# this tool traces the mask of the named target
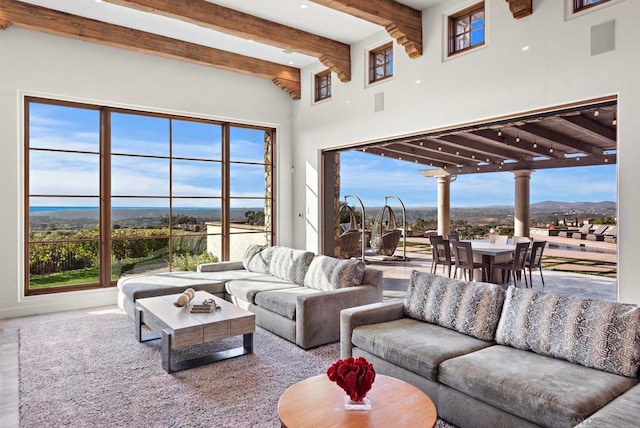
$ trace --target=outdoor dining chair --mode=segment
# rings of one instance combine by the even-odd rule
[[[508,243],[510,236],[508,235],[496,235],[494,241],[495,244],[504,244],[504,245],[508,244]]]
[[[525,266],[529,271],[529,282],[531,287],[533,287],[532,276],[532,269],[538,269],[540,273],[543,289],[544,287],[544,278],[542,272],[542,268],[541,264],[543,252],[546,245],[546,241],[534,241],[532,244],[531,249],[527,258],[525,262]]]
[[[448,276],[451,277],[451,267],[453,263],[451,255],[451,250],[450,241],[445,239],[441,236],[433,236],[429,238],[432,248],[432,256],[431,273],[435,274],[438,265],[443,265],[443,274],[446,266]]]
[[[460,240],[458,232],[452,232],[447,235],[448,240],[452,242],[456,242]]]
[[[454,265],[454,279],[459,268],[464,274],[464,279],[469,280],[473,280],[473,271],[476,269],[481,269],[482,275],[482,280],[488,282],[488,272],[489,266],[487,263],[479,262],[474,262],[473,257],[473,252],[471,242],[463,242],[458,241],[450,243],[453,247],[455,260]],[[469,278],[467,278],[467,273],[469,274]]]
[[[525,287],[528,287],[526,276],[525,266],[527,255],[529,248],[529,243],[525,242],[516,243],[513,260],[506,262],[493,264],[493,267],[502,270],[502,273],[507,272],[507,284],[509,281],[512,274],[513,276],[513,283],[517,288],[517,280],[522,273],[525,283]]]

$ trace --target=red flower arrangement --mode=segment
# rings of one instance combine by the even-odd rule
[[[342,388],[353,402],[361,402],[365,397],[368,391],[370,390],[375,379],[375,371],[372,364],[362,357],[355,359],[351,356],[343,360],[339,359],[328,368],[327,373],[328,378]]]

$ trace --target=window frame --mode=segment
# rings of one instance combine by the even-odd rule
[[[314,75],[314,102],[316,103],[328,100],[332,98],[332,74],[329,68]],[[321,92],[323,88],[327,88],[327,95],[322,98]]]
[[[229,173],[230,165],[236,163],[262,165],[269,177],[264,189],[264,204],[269,224],[265,224],[264,234],[271,245],[275,242],[276,206],[275,194],[276,184],[275,128],[171,114],[47,98],[25,95],[23,99],[24,152],[23,195],[24,214],[22,235],[24,240],[23,256],[24,270],[23,288],[25,296],[29,296],[112,287],[116,285],[118,279],[112,279],[112,242],[118,238],[112,238],[114,223],[111,218],[111,199],[143,198],[168,199],[168,236],[152,236],[158,239],[169,238],[167,246],[169,252],[168,271],[174,270],[171,254],[173,247],[172,238],[180,238],[172,224],[174,213],[174,201],[182,199],[205,198],[220,202],[222,231],[219,235],[223,244],[220,261],[229,260],[229,245],[230,211],[232,207],[232,197],[228,191],[232,178]],[[175,195],[171,189],[167,196],[135,195],[124,195],[114,194],[111,188],[111,158],[124,155],[112,149],[112,130],[111,115],[115,113],[167,119],[169,123],[168,144],[172,147],[174,137],[171,124],[175,121],[200,122],[221,127],[221,147],[226,156],[219,160],[209,159],[204,161],[219,165],[222,170],[221,196]],[[30,251],[32,245],[48,244],[46,239],[31,240],[30,207],[34,198],[93,198],[98,199],[98,245],[98,282],[92,282],[36,288],[31,287],[31,274]],[[30,132],[32,118],[30,104],[40,104],[58,107],[69,107],[99,112],[99,120],[97,132],[99,136],[98,153],[90,153],[99,156],[99,195],[47,194],[31,193],[30,178],[32,172],[30,160],[32,151],[67,153],[78,153],[78,150],[33,146]],[[258,130],[264,132],[265,144],[264,162],[235,161],[228,157],[230,143],[228,130],[232,127]],[[128,157],[165,158],[171,166],[175,161],[192,160],[179,155],[175,156],[170,152],[167,156],[124,154]],[[73,236],[67,239],[52,241],[54,245],[67,243],[71,244],[87,240]],[[168,185],[172,188],[175,178],[170,172]],[[207,237],[215,235],[205,231],[202,236]],[[178,203],[175,209],[181,209]]]
[[[368,84],[375,84],[393,77],[394,75],[394,63],[393,42],[390,41],[368,51]],[[385,62],[382,66],[384,69],[384,76],[377,78],[375,76],[375,70],[380,66],[376,64],[376,55],[384,53]],[[392,70],[390,74],[386,72],[388,64],[391,64],[391,68]]]
[[[448,16],[447,19],[447,56],[450,57],[482,47],[486,44],[486,13],[485,2],[483,1],[472,5]],[[456,23],[461,20],[468,17],[470,19],[473,14],[480,12],[481,10],[483,13],[483,20],[484,22],[482,26],[483,34],[483,42],[471,46],[471,40],[469,40],[469,46],[460,49],[456,49]],[[469,29],[469,39],[471,39],[471,26]]]
[[[596,3],[584,4],[584,0],[574,0],[572,1],[573,5],[573,13],[577,13],[590,9],[594,7],[600,6],[605,3],[609,2],[611,0],[598,0]]]

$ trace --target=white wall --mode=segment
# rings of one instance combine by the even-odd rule
[[[640,73],[640,27],[636,24],[640,11],[640,2],[633,0],[613,1],[579,16],[565,16],[565,4],[571,0],[534,0],[534,15],[518,20],[513,18],[505,0],[486,0],[487,46],[445,60],[443,23],[447,15],[476,2],[472,1],[449,0],[423,12],[424,54],[419,59],[410,60],[401,47],[394,43],[395,72],[392,79],[367,88],[365,84],[365,51],[390,39],[385,32],[352,46],[352,81],[345,84],[334,78],[332,101],[312,105],[311,68],[303,71],[303,99],[294,105],[295,174],[294,187],[294,211],[299,212],[319,208],[319,202],[306,187],[318,188],[318,182],[305,183],[303,172],[310,169],[320,170],[319,153],[321,149],[380,139],[386,137],[422,131],[611,95],[619,95],[618,132],[618,216],[620,229],[618,279],[620,300],[640,304],[640,287],[636,286],[640,273],[636,247],[640,240],[640,223],[636,220],[640,209],[640,192],[633,188],[640,182],[640,146],[637,141],[640,131],[640,87],[637,77]],[[616,50],[590,57],[590,27],[615,19]],[[305,236],[315,229],[296,218],[294,225],[294,245],[319,251],[319,236]],[[384,91],[385,111],[373,113],[374,94]]]
[[[45,296],[22,296],[23,273],[23,188],[22,94],[28,94],[134,108],[151,111],[160,111],[271,126],[277,129],[277,163],[286,166],[278,169],[277,184],[278,216],[278,244],[291,245],[292,237],[291,223],[292,103],[290,97],[268,80],[185,63],[30,31],[12,27],[0,33],[0,141],[3,155],[0,159],[0,200],[3,204],[0,217],[4,230],[0,238],[0,318],[116,303],[116,289],[84,291]]]

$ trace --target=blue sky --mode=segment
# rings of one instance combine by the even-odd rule
[[[30,147],[68,150],[94,153],[68,153],[37,151],[30,151],[30,193],[44,195],[96,195],[88,198],[35,198],[31,204],[38,206],[97,206],[99,191],[99,111],[32,103],[30,109]],[[174,196],[193,197],[219,197],[221,189],[221,170],[219,162],[205,162],[192,159],[221,160],[221,126],[173,119],[171,132],[168,119],[117,113],[112,113],[112,153],[169,156],[169,134],[173,133],[173,155],[190,159],[173,161],[172,168],[173,181],[171,190]],[[113,196],[152,196],[165,197],[169,195],[169,163],[167,159],[132,157],[113,155],[111,168]],[[259,207],[264,206],[264,166],[231,163],[231,198],[257,197],[262,199],[232,199],[232,206]],[[264,162],[264,132],[260,130],[231,127],[230,158],[235,162]],[[167,206],[167,199],[131,199],[115,198],[112,206]],[[174,206],[219,208],[219,199],[174,199]]]
[[[433,207],[437,205],[437,179],[423,177],[419,171],[427,168],[426,166],[373,155],[357,151],[349,151],[341,153],[341,199],[348,194],[355,194],[363,200],[365,206],[382,206],[385,202],[384,197],[388,195],[398,196],[407,207]],[[530,197],[532,203],[544,201],[585,202],[616,201],[616,169],[614,164],[604,166],[563,168],[534,171],[531,178]],[[451,206],[458,207],[501,205],[514,205],[514,175],[510,172],[461,175],[451,185]]]

